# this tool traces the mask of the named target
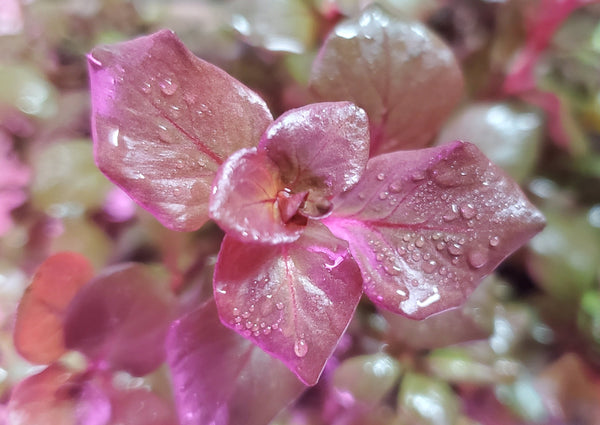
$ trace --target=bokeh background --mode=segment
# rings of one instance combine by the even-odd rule
[[[597,1],[537,0],[381,0],[381,6],[403,19],[423,21],[451,46],[465,76],[466,88],[462,101],[432,144],[458,139],[473,142],[520,183],[530,198],[547,216],[547,228],[488,278],[464,308],[416,322],[379,312],[365,300],[320,383],[276,419],[276,424],[579,424],[600,424],[600,5]],[[0,403],[7,404],[15,384],[40,369],[19,357],[12,344],[15,307],[38,265],[51,254],[69,249],[87,256],[98,270],[108,265],[130,260],[159,265],[173,286],[210,294],[210,266],[219,247],[221,232],[211,224],[192,234],[171,233],[106,179],[94,166],[90,133],[90,102],[85,54],[98,44],[120,41],[170,27],[195,54],[219,66],[259,93],[276,115],[314,100],[307,86],[312,63],[325,36],[339,21],[358,16],[369,0],[128,0],[0,0]],[[117,377],[124,386],[146,386],[170,399],[169,373],[164,367],[147,378]],[[63,361],[75,365],[82,360],[73,355]]]

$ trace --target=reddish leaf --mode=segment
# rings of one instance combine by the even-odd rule
[[[68,348],[78,350],[102,368],[109,367],[113,370],[124,370],[134,375],[141,376],[148,373],[160,365],[164,359],[164,340],[172,319],[173,299],[167,289],[155,281],[149,271],[142,266],[134,264],[127,264],[110,268],[94,279],[79,292],[70,305],[65,318],[65,343]]]
[[[283,364],[268,355],[251,343],[223,326],[219,320],[215,304],[209,301],[198,309],[178,320],[171,329],[167,342],[168,361],[172,372],[175,396],[182,425],[212,424],[217,425],[243,424],[248,425],[262,425],[267,423],[284,407],[296,398],[305,388]]]
[[[500,168],[495,166],[472,144],[455,142],[444,146],[416,151],[396,152],[371,159],[360,183],[334,201],[334,216],[326,219],[325,223],[335,235],[348,241],[353,256],[360,266],[364,279],[364,291],[376,304],[391,311],[420,320],[430,315],[462,304],[484,276],[488,274],[505,258],[540,230],[544,223],[543,216],[528,202],[516,183],[509,179]]]
[[[288,223],[282,217],[282,212],[279,205],[283,199],[280,192],[285,192],[276,165],[262,152],[254,148],[240,150],[230,157],[219,170],[215,179],[212,194],[210,200],[210,215],[227,233],[241,240],[275,244],[291,242],[297,239],[305,227],[292,222]]]
[[[347,102],[313,104],[287,112],[277,119],[267,130],[261,140],[259,147],[265,149],[270,159],[278,166],[285,187],[292,193],[309,192],[308,197],[301,211],[307,216],[319,216],[329,212],[331,198],[355,185],[364,171],[368,159],[369,147],[369,137],[367,116],[363,110]]]
[[[114,45],[96,48],[89,56],[93,111],[93,133],[97,163],[101,170],[141,205],[150,211],[167,227],[177,230],[196,230],[207,220],[208,200],[212,181],[219,165],[231,154],[241,148],[255,146],[264,130],[272,120],[270,113],[262,100],[253,92],[220,69],[193,56],[172,32],[165,30],[153,35]]]
[[[68,252],[63,252],[50,257],[38,268],[31,284],[26,291],[18,307],[14,331],[14,339],[16,350],[31,363],[48,364],[58,359],[66,350],[64,343],[63,320],[67,307],[80,288],[93,277],[93,270],[89,261],[79,254]]]
[[[8,423],[12,425],[52,424],[69,425],[77,425],[77,418],[75,414],[76,396],[79,386],[75,381],[75,376],[59,364],[54,364],[40,373],[27,378],[16,385],[12,392],[7,408]]]
[[[340,23],[326,40],[313,67],[310,84],[313,90],[321,100],[349,100],[366,110],[371,123],[371,155],[402,149],[421,147],[430,141],[461,97],[463,84],[460,70],[450,49],[437,37],[419,22],[405,21],[390,15],[377,6],[370,6],[358,18]]]
[[[215,297],[221,321],[281,360],[304,382],[309,385],[315,384],[351,318],[361,295],[361,277],[357,265],[349,256],[344,242],[334,237],[319,223],[307,228],[299,240],[291,244],[274,246],[242,243],[227,235],[224,239],[216,266],[214,280]]]

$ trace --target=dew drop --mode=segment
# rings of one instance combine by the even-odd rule
[[[382,181],[385,179],[385,174],[383,173],[379,173],[377,176],[377,180]]]
[[[376,258],[377,261],[379,262],[383,261],[384,257],[385,256],[381,253],[377,253]]]
[[[466,219],[472,219],[476,214],[475,208],[471,204],[467,204],[462,206],[461,205],[460,211],[462,216]]]
[[[247,329],[250,329],[252,326],[253,325],[251,321],[247,321],[245,325]]]
[[[247,311],[246,311],[242,313],[242,317],[244,318],[248,318],[250,315],[251,314]]]
[[[402,187],[401,183],[397,182],[396,182],[389,184],[389,191],[392,193],[397,193],[401,192],[402,188]]]
[[[487,258],[486,254],[480,251],[473,251],[469,253],[468,258],[469,265],[476,269],[478,269],[482,267],[486,264],[487,260]]]
[[[387,199],[388,195],[388,193],[386,192],[381,192],[379,195],[379,199],[382,200],[383,200]]]
[[[425,175],[424,171],[423,171],[419,170],[421,171],[416,171],[416,172],[412,174],[411,179],[415,182],[417,182],[425,179],[426,176]]]
[[[419,248],[422,248],[424,246],[425,240],[422,236],[419,236],[415,241],[415,246]]]
[[[239,310],[236,306],[236,308],[233,308],[232,312],[233,316],[239,316],[240,314]]]
[[[498,236],[494,236],[490,238],[489,242],[490,246],[495,247],[499,245],[500,241],[499,237]]]
[[[269,335],[271,332],[271,327],[269,326],[267,327],[263,330],[263,334],[265,335]]]
[[[460,244],[456,243],[453,243],[448,245],[448,251],[451,255],[456,256],[460,255],[462,251]]]
[[[437,266],[437,262],[433,260],[429,260],[431,261],[424,262],[422,267],[424,272],[429,274],[434,272]]]
[[[282,302],[278,302],[277,304],[276,302],[276,307],[278,310],[282,310],[284,306]]]
[[[141,90],[145,93],[149,93],[151,90],[151,84],[148,82],[144,82],[141,87]]]
[[[308,351],[308,346],[305,340],[304,339],[300,339],[295,342],[294,347],[294,352],[299,358],[305,357]]]
[[[160,84],[161,90],[164,94],[169,96],[174,94],[177,90],[178,89],[178,85],[169,78],[165,78]]]

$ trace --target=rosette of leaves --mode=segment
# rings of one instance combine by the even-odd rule
[[[414,87],[433,87],[453,93],[462,82],[449,50],[421,26],[393,19],[377,8],[335,30],[348,40],[357,35],[355,48],[325,43],[319,58],[328,58],[328,49],[338,49],[334,55],[348,54],[341,66],[361,60],[361,49],[372,48],[368,64],[390,84],[382,87],[387,100],[362,105],[359,99],[336,99],[291,110],[274,120],[262,99],[239,81],[194,55],[168,30],[127,42],[95,49],[89,56],[93,106],[93,133],[97,165],[113,181],[168,228],[192,232],[212,218],[226,232],[216,264],[213,283],[215,307],[222,323],[256,345],[225,337],[217,323],[207,328],[212,306],[210,302],[180,321],[173,329],[167,346],[182,423],[192,424],[200,417],[220,423],[234,423],[234,417],[253,417],[249,423],[264,423],[269,415],[256,416],[256,403],[239,406],[239,392],[264,384],[256,370],[255,345],[282,361],[305,384],[314,385],[350,321],[363,291],[377,306],[418,320],[462,304],[483,277],[543,226],[543,217],[525,198],[518,186],[473,145],[459,141],[427,150],[393,151],[399,147],[422,147],[433,135],[428,117],[439,126],[451,108],[433,89],[421,93]],[[276,401],[261,407],[273,414],[297,393],[296,381],[285,378],[279,386],[265,387],[264,400],[278,396]],[[396,43],[401,44],[416,58],[393,62]],[[366,83],[336,73],[331,85]],[[215,356],[220,342],[227,344],[226,356]],[[411,128],[404,133],[396,123],[399,118]],[[394,78],[404,66],[402,85]],[[196,378],[206,369],[211,369],[205,380]],[[409,100],[420,93],[417,106]],[[419,83],[411,83],[411,77],[418,74]],[[283,376],[273,365],[273,376]]]
[[[156,425],[172,425],[176,422],[174,410],[167,400],[146,388],[125,388],[115,385],[115,373],[122,372],[139,377],[149,374],[161,365],[165,358],[164,340],[174,315],[174,298],[168,290],[154,278],[149,267],[134,263],[111,266],[95,277],[91,263],[79,254],[63,252],[50,257],[41,264],[20,302],[17,312],[14,330],[14,343],[18,352],[32,364],[49,365],[41,371],[21,381],[13,388],[6,409],[8,422],[15,425],[37,424]],[[85,360],[83,369],[64,360],[64,356],[71,349],[81,353]]]

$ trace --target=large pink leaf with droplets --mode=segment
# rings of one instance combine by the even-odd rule
[[[163,30],[155,34],[119,44],[95,48],[89,55],[93,113],[93,133],[96,161],[101,170],[141,205],[150,211],[167,227],[177,230],[193,230],[199,228],[208,218],[208,201],[212,181],[219,165],[231,154],[241,148],[257,145],[261,135],[272,119],[264,102],[253,92],[220,69],[194,56],[171,31]]]
[[[83,287],[71,303],[65,317],[65,343],[68,348],[78,350],[84,354],[93,362],[103,368],[108,367],[113,370],[124,370],[134,375],[141,376],[150,372],[164,361],[164,339],[173,318],[174,299],[165,286],[155,281],[151,273],[141,265],[125,264],[110,268]]]
[[[304,382],[309,385],[315,384],[351,318],[361,295],[361,278],[359,269],[347,250],[347,244],[331,235],[323,225],[311,223],[300,239],[293,243],[274,246],[242,243],[229,236],[224,239],[216,266],[214,280],[215,298],[222,322],[284,362]]]
[[[93,277],[93,269],[91,263],[84,257],[77,253],[63,252],[54,255],[45,260],[38,268],[30,285],[23,296],[18,307],[14,329],[14,339],[15,347],[22,356],[32,363],[48,364],[58,359],[66,350],[64,342],[63,320],[69,304],[81,287]]]
[[[505,258],[543,228],[544,219],[540,212],[528,202],[518,186],[499,167],[495,166],[473,145],[461,142],[454,142],[444,146],[416,151],[396,152],[371,159],[360,183],[335,201],[334,214],[324,222],[335,235],[349,242],[351,251],[363,274],[365,292],[376,304],[393,312],[417,319],[422,319],[430,315],[462,304],[484,276],[488,274]]]
[[[281,116],[271,124],[261,139],[259,148],[264,149],[272,161],[278,166],[283,184],[292,193],[308,192],[308,196],[301,210],[307,216],[318,216],[329,212],[330,198],[348,189],[358,182],[366,166],[369,153],[369,139],[368,118],[362,109],[349,102],[337,102],[335,103],[317,103],[289,111]]]
[[[267,354],[250,342],[220,324],[215,303],[211,301],[175,322],[169,334],[167,345],[168,362],[172,372],[174,393],[177,404],[181,425],[192,425],[203,424],[226,425],[240,424],[251,425],[262,425],[268,423],[281,409],[298,397],[305,387],[282,363]]]
[[[214,181],[214,186],[210,201],[210,216],[229,234],[243,241],[257,241],[274,244],[291,242],[297,239],[303,231],[304,226],[284,219],[283,201],[289,204],[292,199],[285,191],[279,175],[279,171],[275,164],[267,157],[264,151],[253,148],[239,150],[227,160],[219,170]],[[294,209],[298,209],[297,205],[290,205]],[[304,194],[298,201],[303,202]]]
[[[402,149],[422,147],[431,140],[461,97],[463,84],[461,72],[450,48],[421,23],[402,19],[388,14],[378,6],[371,6],[364,10],[361,16],[338,24],[325,41],[313,66],[310,79],[311,90],[322,100],[347,100],[355,103],[367,112],[371,126],[371,155]]]

